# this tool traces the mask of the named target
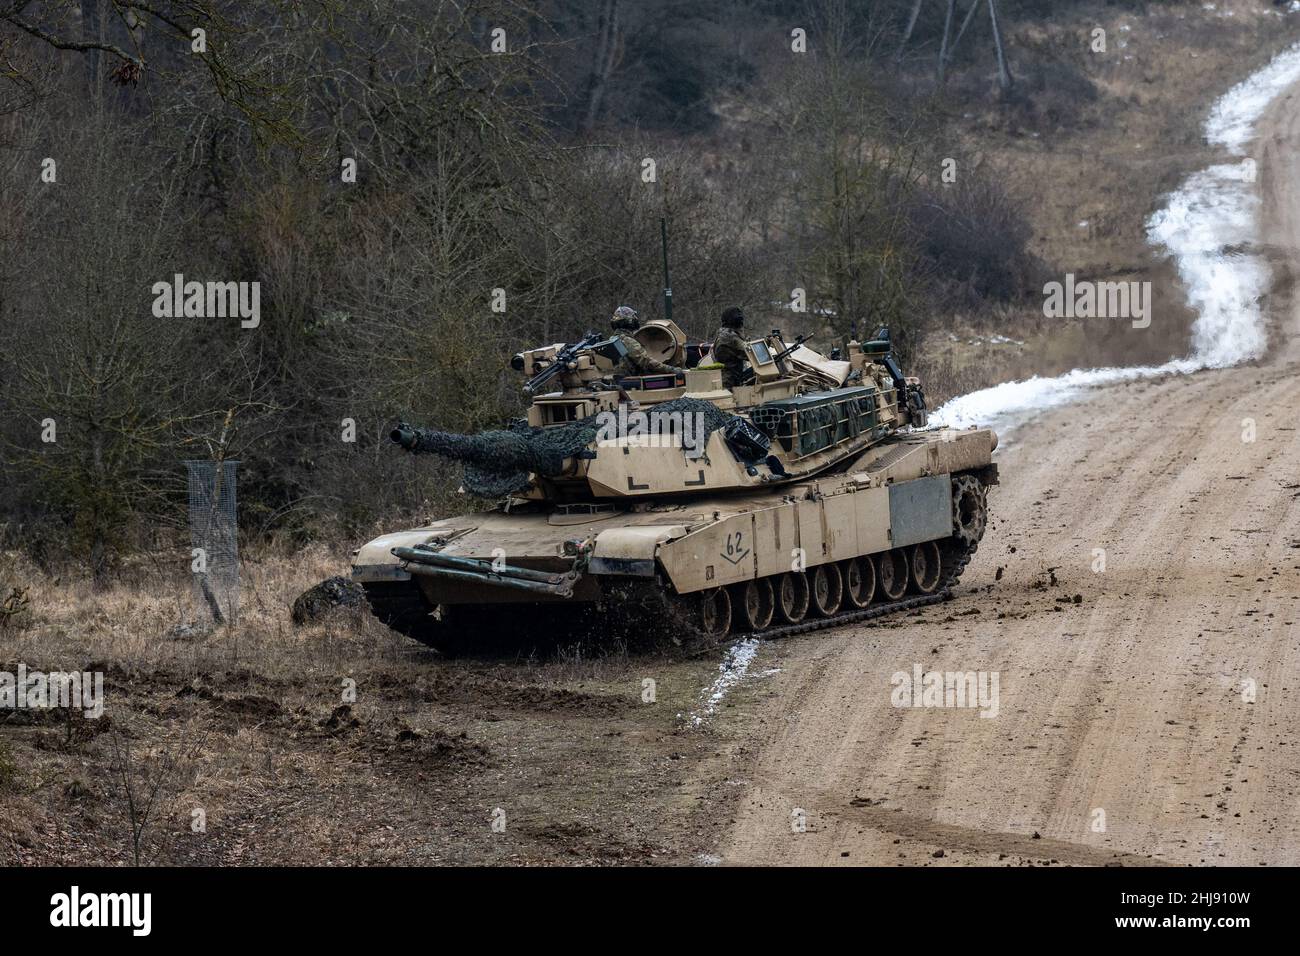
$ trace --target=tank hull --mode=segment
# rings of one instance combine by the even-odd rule
[[[716,637],[729,632],[802,625],[807,616],[829,618],[941,594],[957,577],[984,530],[986,489],[997,481],[991,430],[934,430],[896,436],[873,447],[844,470],[767,491],[666,498],[624,506],[610,503],[558,505],[542,502],[455,517],[374,539],[356,552],[351,574],[366,587],[376,614],[396,628],[436,646],[470,643],[464,614],[492,608],[509,609],[519,629],[539,620],[527,613],[531,606],[545,613],[576,607],[611,618],[629,617],[634,606],[649,614],[666,611],[684,630]],[[801,614],[799,592],[806,590],[809,599]],[[867,577],[873,592],[862,602]]]

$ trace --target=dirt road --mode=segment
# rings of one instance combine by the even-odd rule
[[[1023,428],[1000,459],[1004,483],[991,496],[996,521],[963,579],[957,600],[889,625],[824,632],[771,645],[763,663],[777,667],[764,707],[768,731],[719,854],[725,863],[952,865],[1057,861],[1062,864],[1300,864],[1300,421],[1300,319],[1281,281],[1272,307],[1278,340],[1269,359],[1254,366],[1104,390],[1088,402],[1056,411]],[[1268,240],[1285,268],[1300,252],[1300,89],[1274,103],[1257,143]],[[891,675],[922,670],[998,672],[999,713],[984,719],[976,709],[894,708]]]

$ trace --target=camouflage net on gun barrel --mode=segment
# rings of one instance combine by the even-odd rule
[[[464,435],[414,428],[415,441],[410,447],[411,452],[434,454],[465,463],[462,484],[466,491],[479,497],[494,499],[528,489],[530,474],[556,478],[563,473],[564,462],[590,447],[598,437],[622,436],[623,432],[608,425],[621,427],[623,420],[614,413],[605,412],[562,425],[543,428],[530,426],[521,421],[512,423],[507,429],[487,431],[476,435]],[[661,414],[700,415],[701,427],[697,433],[702,442],[733,418],[711,403],[700,399],[679,398],[652,406],[643,411]]]

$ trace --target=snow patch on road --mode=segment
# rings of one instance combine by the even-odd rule
[[[1215,104],[1206,123],[1206,134],[1211,143],[1227,147],[1236,155],[1245,155],[1245,150],[1255,136],[1255,124],[1273,100],[1300,77],[1300,43],[1275,57],[1269,64],[1234,87]]]
[[[1241,160],[1211,166],[1190,176],[1147,221],[1148,240],[1173,258],[1194,312],[1191,356],[1154,366],[1077,369],[1060,376],[1009,382],[954,398],[931,413],[931,422],[949,427],[988,426],[1005,434],[1045,411],[1073,401],[1099,386],[1237,365],[1263,356],[1267,343],[1267,327],[1260,300],[1269,288],[1271,271],[1265,259],[1246,250],[1259,240],[1259,197],[1255,189],[1256,163],[1244,153],[1256,134],[1256,124],[1272,101],[1300,78],[1300,46],[1296,44],[1217,100],[1205,125],[1205,138]]]
[[[689,719],[692,726],[700,726],[706,718],[713,716],[727,693],[745,677],[749,667],[756,657],[760,643],[757,638],[748,638],[737,642],[729,647],[719,667],[719,675],[705,693],[701,712],[692,714]]]

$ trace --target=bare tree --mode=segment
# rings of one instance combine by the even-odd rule
[[[591,131],[600,115],[605,93],[612,74],[623,54],[623,40],[620,16],[619,0],[603,0],[598,24],[597,37],[586,95],[587,103],[581,126],[584,131]]]
[[[996,4],[995,0],[988,0],[988,5],[998,65],[999,84],[1003,91],[1009,91],[1013,84],[1013,80],[1004,53],[1002,36],[999,24]]]
[[[779,133],[773,150],[792,172],[780,230],[789,237],[790,253],[800,286],[807,288],[809,310],[827,315],[836,332],[866,334],[876,325],[891,325],[904,344],[918,323],[908,307],[911,294],[908,272],[915,258],[906,203],[920,176],[915,164],[919,135],[889,110],[887,100],[877,86],[841,0],[829,0],[820,9],[817,34],[823,39],[816,56],[807,57],[773,90],[773,121]]]
[[[112,755],[111,768],[122,799],[134,865],[139,866],[158,861],[166,852],[171,836],[169,831],[159,829],[160,821],[174,814],[177,800],[199,757],[203,754],[208,735],[205,730],[195,738],[193,727],[183,727],[176,742],[148,755],[135,751],[131,738],[115,726],[110,732]]]
[[[945,0],[945,11],[938,60],[937,75],[941,84],[946,81],[948,67],[952,57],[984,0],[971,0],[971,4],[955,37],[951,36],[957,10],[956,0]],[[999,85],[1004,93],[1012,88],[1014,81],[1005,54],[1001,29],[995,0],[986,0],[998,70]],[[910,13],[895,53],[895,62],[900,61],[915,29],[924,0],[913,0]]]
[[[62,133],[67,150],[56,149],[68,188],[45,190],[34,217],[8,247],[26,271],[0,294],[0,326],[13,346],[3,381],[3,401],[15,418],[0,439],[4,462],[72,526],[74,549],[98,586],[107,582],[115,551],[124,544],[132,515],[166,512],[169,491],[177,488],[175,457],[183,430],[208,415],[201,402],[220,374],[216,364],[194,362],[206,331],[200,326],[161,321],[150,314],[153,283],[170,276],[182,225],[193,215],[179,200],[176,181],[151,169],[133,137],[92,121],[88,128]],[[133,169],[139,178],[123,189],[123,169]],[[153,219],[150,229],[142,228],[142,213]]]
[[[276,78],[273,61],[248,49],[249,31],[247,18],[254,17],[258,26],[271,27],[275,21],[252,5],[231,10],[216,0],[68,0],[40,3],[29,0],[0,0],[0,25],[10,28],[0,35],[0,50],[14,45],[14,33],[27,37],[31,45],[58,54],[86,56],[92,75],[92,87],[101,94],[105,77],[120,86],[134,88],[153,74],[163,84],[188,82],[191,62],[201,62],[210,90],[242,115],[260,137],[282,142],[299,142],[303,136],[292,115],[294,90]],[[8,61],[9,68],[0,72],[13,82],[34,84],[40,58],[34,58],[25,68]],[[293,3],[290,15],[298,19],[312,9],[327,17],[343,4],[336,0]]]
[[[916,25],[924,0],[913,0],[912,8],[905,27],[899,42],[895,55],[895,61],[901,60],[904,50],[911,37]]]

